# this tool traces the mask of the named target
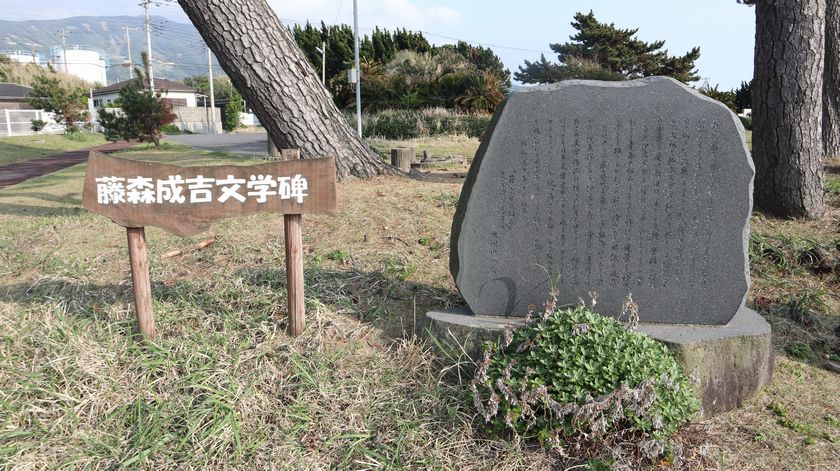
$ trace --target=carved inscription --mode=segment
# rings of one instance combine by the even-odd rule
[[[749,284],[744,239],[745,227],[751,210],[750,187],[753,172],[740,129],[729,111],[668,79],[655,78],[617,86],[585,81],[511,95],[485,147],[475,159],[453,227],[452,268],[459,288],[473,311],[488,315],[525,315],[528,305],[542,305],[555,282],[562,303],[572,303],[592,290],[599,292],[598,309],[607,315],[617,315],[628,292],[640,303],[642,319],[649,322],[726,323],[742,302]]]

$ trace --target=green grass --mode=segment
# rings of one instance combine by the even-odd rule
[[[834,197],[840,197],[840,175],[827,175],[826,182],[826,192],[829,196]]]
[[[44,135],[18,136],[0,138],[0,165],[41,157],[61,152],[86,148],[103,144],[107,142],[102,134],[81,134],[83,140],[74,140],[62,135]]]

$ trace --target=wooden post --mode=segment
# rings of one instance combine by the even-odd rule
[[[404,147],[394,148],[391,151],[391,165],[405,172],[409,172],[415,157],[415,152],[414,148]]]
[[[287,331],[289,335],[295,337],[302,334],[305,326],[304,281],[302,251],[302,214],[286,214],[284,218],[285,246],[287,275],[288,303],[287,313],[288,317]],[[284,160],[293,160],[301,158],[299,150],[285,149],[281,151]]]
[[[147,338],[152,339],[156,336],[153,313],[149,269],[144,227],[128,227],[127,235],[132,281],[135,300],[135,305],[140,332]]]

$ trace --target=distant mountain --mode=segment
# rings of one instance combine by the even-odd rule
[[[123,26],[135,29],[130,32],[132,60],[136,67],[141,64],[141,52],[146,51],[145,21],[143,16],[103,16],[99,17],[83,16],[56,20],[0,21],[0,50],[23,51],[28,54],[34,42],[38,54],[45,58],[49,56],[51,47],[61,47],[61,38],[58,32],[63,29],[69,31],[66,38],[68,48],[78,45],[82,47],[102,51],[110,65],[106,75],[109,83],[127,79],[129,75],[126,65],[128,52]],[[178,80],[188,76],[207,74],[207,59],[206,48],[199,34],[191,24],[178,23],[161,17],[152,17],[153,35],[152,39],[154,74],[158,77]],[[221,72],[216,68],[215,73]]]

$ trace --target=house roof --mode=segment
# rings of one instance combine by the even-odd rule
[[[163,89],[170,92],[177,92],[200,93],[197,89],[188,86],[182,83],[163,79],[156,78],[154,81],[155,89]],[[133,80],[125,80],[93,91],[93,96],[107,95],[117,93]]]
[[[31,87],[10,83],[0,83],[0,100],[24,100],[32,90]]]

